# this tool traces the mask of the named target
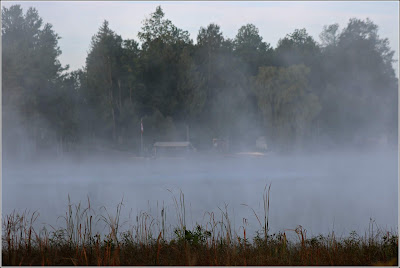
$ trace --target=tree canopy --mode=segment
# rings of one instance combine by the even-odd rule
[[[57,153],[69,150],[78,150],[78,145],[109,146],[123,150],[140,151],[140,137],[142,133],[146,149],[156,140],[184,140],[188,138],[200,149],[211,148],[213,137],[228,140],[232,150],[254,148],[257,137],[266,136],[272,150],[287,151],[329,141],[331,145],[344,144],[355,144],[385,135],[395,142],[397,135],[397,94],[398,80],[393,69],[394,53],[387,38],[379,37],[379,27],[370,20],[353,18],[341,29],[339,23],[323,26],[319,43],[304,29],[297,29],[280,39],[276,48],[271,47],[254,24],[242,25],[232,39],[225,36],[220,26],[215,23],[200,27],[194,44],[188,32],[178,27],[168,19],[160,6],[144,20],[137,39],[124,39],[104,21],[92,38],[84,68],[68,72],[68,66],[61,66],[59,59],[61,52],[58,42],[60,38],[49,23],[45,23],[36,9],[30,8],[24,13],[19,4],[2,8],[3,70],[3,136],[8,151],[26,152],[29,145],[36,150],[56,148]],[[140,121],[144,126],[144,134],[140,129]],[[18,150],[13,150],[15,144],[19,144]]]

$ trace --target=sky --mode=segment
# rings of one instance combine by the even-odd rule
[[[98,30],[104,20],[108,20],[110,28],[125,39],[134,39],[138,41],[137,33],[141,30],[143,20],[149,17],[159,4],[162,7],[166,18],[178,27],[189,32],[192,39],[196,42],[197,34],[200,28],[212,23],[218,24],[225,37],[234,38],[239,28],[248,23],[252,23],[258,28],[263,40],[269,43],[272,47],[276,47],[279,40],[297,29],[305,28],[310,35],[318,42],[324,25],[339,23],[341,29],[346,26],[350,18],[364,19],[369,18],[379,26],[379,34],[381,38],[388,38],[391,47],[395,52],[394,59],[399,60],[399,2],[395,1],[329,1],[245,1],[241,2],[215,1],[112,1],[6,1],[2,1],[2,6],[9,7],[14,4],[20,4],[25,11],[31,6],[36,8],[45,23],[51,23],[55,32],[60,36],[59,45],[62,51],[60,62],[64,65],[68,64],[71,71],[83,67],[90,47],[91,38]],[[398,67],[398,61],[394,65],[397,77],[399,76]]]

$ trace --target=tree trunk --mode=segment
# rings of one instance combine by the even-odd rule
[[[63,142],[63,137],[64,136],[60,135],[60,156],[64,155],[63,154],[64,147],[63,144],[64,140]]]
[[[116,139],[116,124],[115,115],[115,111],[113,103],[113,99],[112,90],[110,90],[110,100],[111,110],[113,125],[113,140],[115,143]]]
[[[129,86],[129,91],[130,89],[129,94],[130,102],[133,106],[132,97],[132,88],[133,87]]]
[[[122,104],[121,91],[121,86],[120,79],[118,79],[119,96],[119,108],[120,112],[122,108]]]
[[[113,88],[112,78],[111,65],[110,61],[108,61],[109,69],[109,82],[110,86],[109,89],[109,99],[111,110],[113,125],[113,138],[112,136],[114,143],[116,140],[116,125],[115,114],[114,105],[112,88]]]

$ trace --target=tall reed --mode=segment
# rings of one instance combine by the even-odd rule
[[[140,211],[133,221],[123,221],[121,212],[124,206],[124,199],[117,205],[114,213],[101,206],[99,215],[93,209],[88,197],[86,208],[80,202],[74,205],[68,195],[67,212],[58,219],[63,219],[61,227],[46,226],[36,231],[34,226],[40,214],[36,211],[32,212],[26,210],[21,213],[15,211],[3,218],[3,237],[2,260],[3,265],[149,265],[312,265],[397,265],[398,253],[398,231],[385,231],[379,228],[374,220],[370,221],[368,230],[363,237],[352,231],[348,237],[337,238],[333,231],[326,236],[308,237],[307,231],[301,226],[274,234],[269,233],[269,217],[271,184],[263,189],[263,213],[262,218],[251,208],[261,228],[251,240],[248,232],[249,222],[245,217],[236,231],[233,227],[227,204],[218,208],[219,212],[204,212],[202,223],[196,223],[191,228],[187,225],[184,193],[180,191],[178,196],[172,195],[173,206],[175,210],[177,222],[175,226],[168,225],[166,214],[167,208],[163,202],[161,207],[157,206],[156,218],[150,211]],[[287,232],[293,232],[298,239],[291,240],[287,237]],[[99,225],[104,225],[105,234],[99,233]]]

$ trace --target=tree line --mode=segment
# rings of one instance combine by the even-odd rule
[[[213,23],[199,29],[195,44],[188,32],[175,26],[165,15],[160,6],[144,20],[137,39],[124,39],[104,21],[92,38],[84,68],[68,72],[68,66],[62,66],[58,59],[61,51],[58,45],[59,36],[49,23],[44,23],[36,9],[30,7],[25,13],[18,4],[2,9],[2,65],[3,149],[8,152],[56,148],[58,152],[80,149],[84,145],[105,145],[133,151],[140,150],[140,121],[144,127],[143,139],[146,148],[155,141],[186,140],[189,131],[191,141],[199,148],[209,148],[214,137],[229,140],[232,149],[252,148],[258,136],[265,136],[270,148],[279,151],[289,151],[314,145],[362,144],[369,139],[384,136],[393,141],[397,140],[397,95],[398,81],[393,68],[394,54],[387,39],[379,37],[378,26],[371,21],[352,18],[342,30],[337,23],[323,27],[319,43],[303,29],[297,29],[283,37],[274,48],[260,36],[258,28],[252,24],[242,25],[233,39],[225,37],[219,25]]]

